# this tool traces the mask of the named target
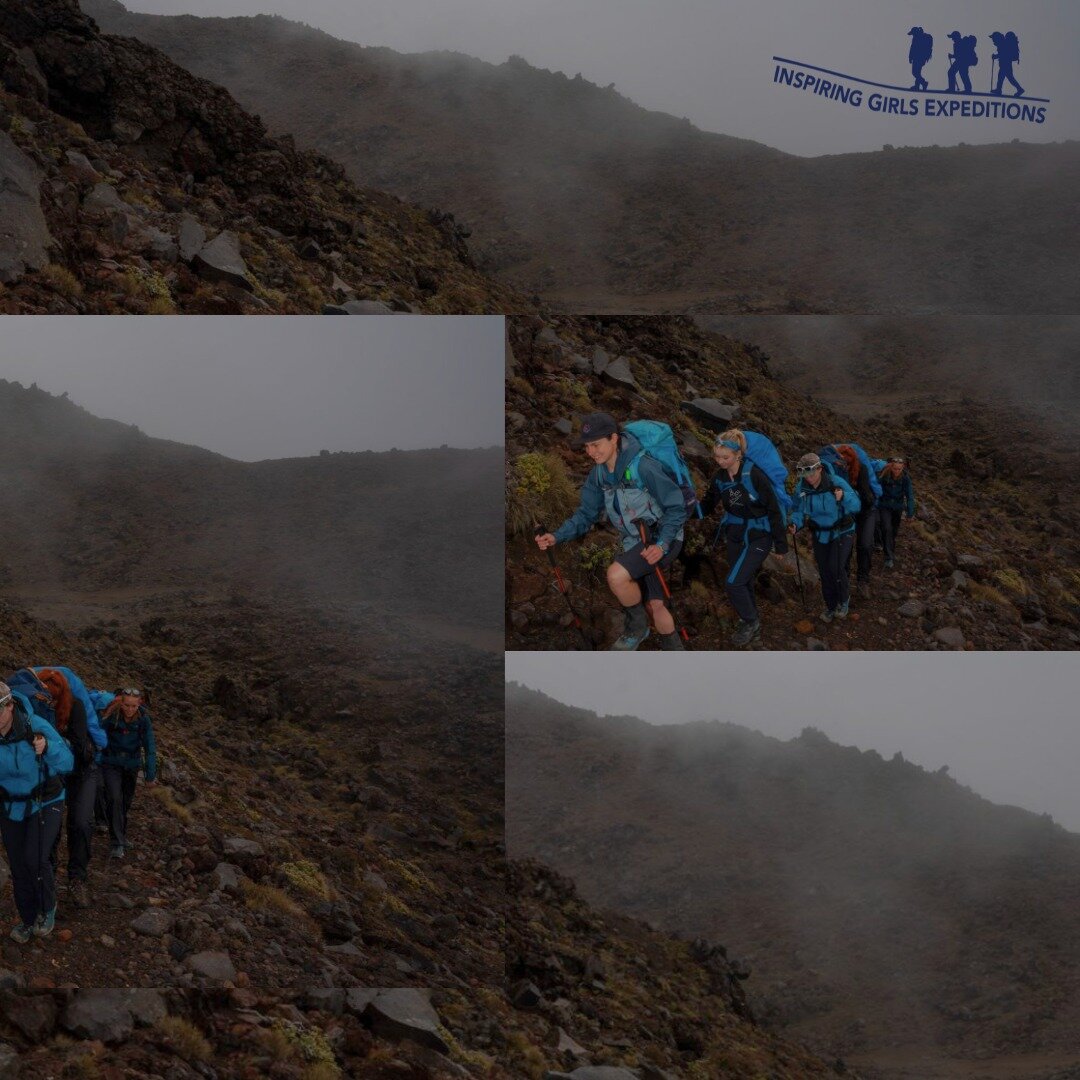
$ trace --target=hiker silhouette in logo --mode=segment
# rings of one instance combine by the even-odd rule
[[[826,606],[819,618],[826,623],[846,617],[849,609],[849,591],[848,566],[855,537],[855,516],[860,508],[859,498],[847,482],[836,474],[817,454],[807,453],[799,460],[796,471],[799,480],[795,493],[795,508],[792,513],[789,529],[793,534],[803,527],[808,527],[812,533],[815,559],[820,575],[823,598]]]
[[[130,843],[127,836],[127,821],[137,785],[138,772],[142,767],[147,785],[156,783],[156,749],[151,717],[140,689],[133,687],[125,687],[112,694],[92,690],[91,697],[97,707],[108,742],[101,756],[102,781],[105,794],[106,811],[112,842],[110,858],[123,858]]]
[[[580,437],[575,440],[594,464],[582,488],[578,509],[553,532],[536,535],[536,544],[543,550],[584,536],[604,514],[620,534],[623,550],[607,568],[607,584],[624,609],[625,630],[612,646],[612,650],[635,650],[650,634],[648,615],[652,616],[663,649],[684,649],[655,569],[667,570],[681,551],[687,515],[687,495],[667,467],[650,452],[646,452],[639,438],[628,429],[638,427],[665,428],[674,449],[674,438],[667,426],[650,421],[638,421],[621,431],[611,415],[596,412],[583,418]],[[647,543],[641,541],[639,521],[646,527]]]
[[[1019,62],[1019,45],[1017,35],[1011,31],[1006,33],[994,32],[990,36],[996,50],[992,57],[992,61],[996,61],[998,66],[996,84],[992,88],[991,92],[996,95],[1001,95],[1004,81],[1008,80],[1015,90],[1014,98],[1024,95],[1024,90],[1015,77],[1012,68],[1013,64]]]
[[[912,39],[908,57],[914,79],[913,90],[928,90],[928,83],[922,75],[922,69],[932,56],[933,46],[933,37],[920,26],[915,26],[908,32]]]
[[[747,436],[740,430],[732,429],[718,436],[712,452],[719,469],[710,481],[708,490],[701,502],[702,513],[706,517],[719,507],[724,511],[716,535],[725,539],[729,569],[724,589],[741,620],[731,640],[733,645],[743,647],[761,635],[761,627],[754,592],[755,580],[770,551],[781,557],[788,550],[784,511],[771,478],[748,455]]]
[[[948,35],[953,43],[953,51],[949,54],[949,58],[952,62],[948,70],[948,92],[957,92],[957,76],[963,84],[965,93],[972,93],[972,85],[969,73],[971,67],[977,66],[978,61],[976,52],[977,40],[975,35],[964,36],[958,31],[953,31]]]
[[[904,457],[895,453],[891,455],[878,473],[882,491],[876,510],[886,569],[892,569],[895,563],[895,542],[899,532],[902,516],[911,521],[915,512],[915,500],[912,483]]]
[[[74,762],[72,752],[53,726],[34,712],[29,699],[0,681],[0,832],[10,867],[15,902],[20,920],[9,933],[12,939],[24,945],[33,936],[46,937],[54,930],[57,904],[54,871],[48,854],[60,833],[65,795],[63,776],[70,772]]]

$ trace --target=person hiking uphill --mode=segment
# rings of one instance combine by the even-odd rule
[[[876,510],[885,559],[885,567],[891,569],[895,563],[895,543],[903,516],[910,521],[915,514],[915,498],[912,484],[905,459],[900,454],[891,454],[878,475],[882,488],[882,495],[878,502]]]
[[[720,469],[712,478],[701,504],[703,516],[709,516],[718,506],[724,511],[716,533],[726,541],[729,572],[725,581],[725,590],[741,621],[730,641],[736,646],[744,646],[760,636],[761,628],[754,592],[755,579],[770,551],[781,557],[788,549],[783,512],[770,480],[763,471],[746,457],[747,443],[743,431],[732,429],[721,434],[714,445],[713,456]]]
[[[958,75],[964,86],[964,93],[972,93],[972,85],[969,72],[971,67],[977,65],[978,61],[976,52],[977,40],[975,35],[964,36],[958,31],[953,31],[948,35],[953,43],[953,52],[949,53],[949,58],[952,62],[948,70],[948,92],[957,92],[956,80]]]
[[[684,523],[688,517],[684,491],[657,460],[644,453],[638,439],[626,431],[621,434],[614,418],[602,412],[585,416],[578,441],[594,464],[583,486],[577,510],[553,532],[540,534],[535,539],[541,550],[584,536],[604,513],[621,535],[623,550],[607,568],[607,584],[624,609],[625,623],[624,632],[611,647],[615,650],[635,650],[650,635],[646,606],[665,650],[682,650],[682,645],[655,569],[668,569],[682,549]],[[648,542],[642,543],[638,522],[645,524]]]
[[[98,710],[108,743],[101,755],[102,781],[105,793],[106,814],[112,841],[111,858],[123,858],[129,843],[127,836],[127,822],[137,785],[138,772],[142,767],[147,785],[155,785],[157,768],[155,741],[150,713],[138,688],[126,686],[114,694],[91,690],[91,698]]]
[[[823,598],[826,606],[820,617],[826,623],[847,616],[849,603],[848,565],[855,536],[855,517],[860,507],[859,499],[848,483],[836,475],[824,465],[817,454],[807,453],[799,460],[796,471],[799,481],[795,491],[795,508],[792,513],[789,529],[793,534],[806,525],[811,531],[815,558],[820,575]]]
[[[933,46],[933,37],[920,26],[915,26],[907,33],[912,38],[908,58],[914,79],[912,90],[928,90],[928,82],[922,75],[922,69],[932,56]]]
[[[16,942],[27,943],[32,935],[47,937],[55,927],[56,893],[54,873],[48,854],[60,831],[65,795],[63,776],[71,770],[74,762],[71,750],[49,722],[34,714],[28,699],[0,681],[0,832],[10,867],[16,907],[21,921],[9,933]]]
[[[1017,35],[1011,31],[1005,34],[998,32],[991,33],[990,37],[996,50],[991,59],[997,61],[998,67],[996,85],[990,92],[1000,97],[1003,89],[1003,84],[1006,78],[1016,91],[1013,97],[1019,97],[1024,94],[1024,90],[1013,74],[1012,65],[1019,62],[1019,45]]]
[[[98,783],[97,753],[106,746],[106,739],[84,684],[70,668],[59,666],[22,668],[7,679],[12,688],[27,697],[36,714],[47,720],[69,744],[74,756],[74,766],[65,778],[67,813],[67,884],[72,903],[81,909],[90,905],[87,885],[93,827],[94,804]],[[55,871],[59,861],[60,833],[51,847],[50,860]]]
[[[870,578],[877,523],[875,507],[876,498],[872,489],[869,470],[864,467],[856,452],[851,446],[844,444],[836,448],[845,466],[846,477],[850,486],[859,498],[860,506],[855,516],[855,537],[853,546],[856,562],[857,593],[864,599],[870,599]]]

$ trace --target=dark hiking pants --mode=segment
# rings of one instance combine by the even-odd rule
[[[107,816],[113,846],[126,846],[126,833],[128,816],[137,785],[138,770],[128,769],[113,765],[104,765],[102,770]]]
[[[71,773],[65,779],[66,802],[67,808],[68,856],[67,869],[69,882],[87,879],[91,850],[95,800],[98,783],[98,766],[92,765],[77,773]],[[59,860],[60,833],[58,832],[50,851],[50,861],[55,873]]]
[[[56,905],[55,874],[49,855],[58,840],[62,824],[64,801],[47,805],[40,813],[33,813],[21,821],[0,820],[0,832],[10,866],[16,907],[23,924],[30,927],[39,915],[51,911]]]
[[[748,540],[727,540],[726,544],[729,572],[725,582],[725,590],[739,617],[745,622],[756,622],[758,618],[754,592],[754,584],[757,574],[772,548],[772,536],[767,533]]]
[[[815,559],[821,579],[822,594],[827,610],[832,611],[849,601],[848,565],[855,536],[853,531],[823,544],[815,539],[813,545]]]

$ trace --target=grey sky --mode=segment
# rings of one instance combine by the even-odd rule
[[[559,653],[507,653],[505,674],[564,703],[607,714],[636,716],[654,724],[710,719],[733,722],[785,739],[796,736],[805,726],[817,727],[838,743],[874,750],[889,758],[898,750],[908,760],[932,770],[947,764],[953,777],[992,801],[1048,813],[1071,830],[1080,831],[1080,787],[1075,780],[1080,754],[1080,727],[1075,706],[1080,694],[1080,667],[1070,653],[843,653],[662,654],[645,652],[629,658],[613,654]]]
[[[383,0],[187,0],[127,0],[130,9],[158,14],[239,15],[271,13],[311,24],[343,39],[410,52],[449,48],[499,64],[515,52],[534,64],[615,87],[644,106],[686,117],[704,129],[758,140],[793,153],[810,155],[879,148],[883,144],[910,145],[1057,140],[1080,137],[1076,104],[1080,81],[1075,45],[1080,38],[1080,5],[1073,0],[1037,0],[1023,5],[997,0],[960,0],[934,5],[908,0],[758,0],[753,4],[731,0]],[[944,86],[950,30],[979,37],[979,65],[971,72],[975,90],[987,91],[990,79],[991,31],[1016,31],[1021,43],[1021,62],[1016,72],[1029,94],[1052,99],[1045,125],[997,120],[884,116],[772,85],[773,54],[877,82],[910,86],[907,31],[919,23],[935,38],[935,53],[925,73],[932,87]]]
[[[500,316],[187,316],[170,317],[66,316],[0,316],[0,377],[63,394],[98,416],[134,423],[151,436],[193,444],[242,460],[305,456],[327,450],[413,449],[437,446],[476,447],[503,443],[504,321]]]

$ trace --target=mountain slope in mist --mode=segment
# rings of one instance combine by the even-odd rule
[[[0,0],[0,273],[0,311],[16,313],[316,313],[355,301],[375,301],[375,311],[477,312],[507,310],[517,298],[476,271],[453,215],[418,209],[380,191],[364,190],[349,181],[340,165],[317,153],[298,151],[291,137],[271,138],[260,118],[246,113],[224,89],[192,75],[143,42],[102,34],[74,0]]]
[[[871,1061],[902,1048],[924,1048],[944,1059],[1075,1051],[1080,1010],[1080,916],[1074,900],[1080,881],[1080,839],[1042,816],[988,802],[939,772],[833,743],[812,728],[787,743],[735,724],[714,722],[654,727],[629,717],[599,717],[511,683],[507,699],[507,836],[510,855],[540,857],[571,877],[587,898],[687,934],[716,935],[753,964],[758,998],[769,1020],[817,1047]]]
[[[203,589],[305,598],[375,612],[383,611],[479,628],[498,626],[501,597],[497,572],[501,540],[500,450],[436,450],[322,454],[317,457],[242,463],[200,449],[148,437],[133,426],[99,419],[67,400],[0,380],[0,402],[9,441],[0,469],[0,479],[19,505],[36,507],[32,532],[19,517],[7,517],[0,529],[0,558],[8,588],[20,593],[133,590],[145,593]],[[454,551],[453,573],[448,573],[439,551]]]
[[[505,279],[584,311],[673,309],[706,312],[981,312],[1072,313],[1076,290],[1069,262],[1079,240],[1080,144],[929,147],[799,159],[749,141],[701,132],[685,121],[639,108],[607,88],[532,67],[518,58],[496,66],[453,54],[406,55],[342,42],[302,24],[266,17],[225,19],[147,16],[128,12],[115,0],[85,0],[84,7],[109,30],[141,37],[200,75],[220,82],[277,130],[336,157],[359,181],[456,212],[473,229],[475,250]],[[1001,139],[1024,134],[1018,124],[997,127]]]

